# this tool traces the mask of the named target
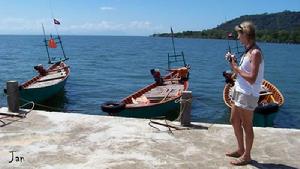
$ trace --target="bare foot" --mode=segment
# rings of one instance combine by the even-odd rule
[[[245,165],[250,164],[252,160],[251,159],[247,159],[242,157],[240,158],[239,158],[230,162],[230,164],[238,166],[242,166]]]
[[[225,154],[226,156],[238,158],[242,156],[243,154],[243,152],[235,151],[231,152],[226,152]]]

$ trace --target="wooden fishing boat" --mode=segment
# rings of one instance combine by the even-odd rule
[[[19,89],[20,99],[23,102],[27,102],[32,101],[36,103],[40,103],[54,96],[64,89],[64,87],[70,73],[70,68],[62,61],[60,61],[52,65],[46,70],[45,70],[44,74],[39,73],[38,75],[20,85]]]
[[[41,103],[49,99],[57,94],[64,89],[65,84],[69,76],[70,72],[70,68],[66,65],[65,61],[70,59],[66,57],[62,43],[61,38],[57,33],[57,37],[50,35],[50,39],[46,37],[44,26],[42,25],[44,36],[44,41],[48,58],[48,62],[51,66],[46,70],[41,64],[33,67],[39,73],[36,76],[20,85],[19,87],[20,103],[24,104],[25,103],[32,101],[36,103]],[[53,57],[50,57],[50,49],[57,48],[57,44],[60,44],[60,46],[63,57],[57,61],[53,60]],[[54,19],[54,23],[58,20]]]
[[[161,83],[157,82],[151,84],[143,88],[123,99],[119,102],[107,102],[101,105],[102,111],[106,112],[110,115],[117,116],[129,117],[142,118],[166,118],[170,120],[174,120],[178,117],[180,109],[180,105],[179,100],[182,94],[182,91],[186,91],[189,85],[188,80],[189,68],[185,67],[174,69],[170,70],[170,73],[164,77],[162,79]]]
[[[180,103],[179,101],[183,91],[187,91],[189,84],[189,74],[190,66],[186,64],[184,54],[183,52],[177,54],[175,48],[173,31],[171,27],[172,41],[174,54],[168,54],[168,69],[169,73],[165,76],[161,77],[159,70],[154,69],[150,70],[156,82],[145,87],[130,95],[118,102],[107,102],[102,104],[101,107],[102,111],[114,116],[132,117],[139,118],[162,118],[172,120],[176,119],[180,113]],[[173,68],[172,69],[171,64],[173,64]]]
[[[254,118],[253,122],[254,126],[266,127],[270,127],[273,126],[273,122],[277,114],[278,109],[284,104],[284,98],[282,94],[276,86],[264,79],[261,88],[260,95],[257,108],[254,111]],[[234,80],[230,79],[231,75],[230,73],[226,75],[226,73],[223,73],[227,83],[225,85],[223,92],[223,99],[225,104],[230,108],[231,108],[232,102],[232,92],[234,85]]]

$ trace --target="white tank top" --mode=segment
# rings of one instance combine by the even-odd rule
[[[243,94],[252,95],[256,97],[259,97],[259,92],[260,92],[264,74],[264,60],[262,55],[262,59],[260,64],[258,74],[255,83],[253,84],[252,85],[238,74],[237,77],[235,84],[236,90],[237,91],[243,93]],[[245,54],[244,54],[241,60],[240,66],[239,68],[244,71],[248,73],[252,72],[251,71],[251,68],[250,57],[246,55],[251,55],[247,53]]]

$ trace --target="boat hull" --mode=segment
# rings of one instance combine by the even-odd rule
[[[141,118],[154,119],[164,119],[173,120],[177,119],[178,116],[180,111],[180,104],[178,101],[178,99],[173,99],[171,100],[161,104],[156,104],[156,105],[140,107],[132,108],[126,108],[117,114],[118,116],[127,117]]]
[[[20,89],[19,94],[20,92],[20,97],[21,103],[24,103],[32,101],[36,103],[41,103],[51,98],[56,95],[63,90],[67,80],[67,78],[54,85],[44,87],[40,88],[34,88],[24,89]]]
[[[277,111],[279,107],[283,105],[284,101],[283,95],[281,93],[275,86],[266,80],[264,80],[262,86],[267,89],[273,94],[268,95],[273,97],[271,97],[272,99],[267,100],[269,107],[267,106],[257,107],[254,111],[253,121],[253,125],[259,127],[272,127],[273,125],[274,119],[276,118],[278,111]],[[230,95],[230,90],[232,90],[233,86],[229,83],[225,85],[223,92],[223,99],[226,105],[231,109],[232,99]],[[262,100],[262,97],[266,97],[261,95],[259,100]]]
[[[173,120],[177,119],[177,118],[180,113],[180,104],[179,100],[182,95],[182,92],[187,90],[189,86],[188,77],[188,72],[189,68],[185,67],[170,70],[170,73],[161,79],[162,83],[159,82],[153,83],[143,88],[121,100],[120,102],[107,102],[101,105],[102,112],[107,112],[109,115],[116,116],[151,119],[154,118]]]
[[[69,67],[62,61],[60,61],[50,66],[46,71],[46,75],[42,75],[40,74],[36,76],[30,80],[22,84],[19,88],[20,100],[21,104],[27,103],[32,101],[36,103],[41,103],[53,97],[63,90],[69,75],[70,71]]]
[[[273,123],[278,113],[279,112],[275,112],[267,114],[263,114],[255,112],[254,111],[253,121],[253,125],[257,127],[273,127],[274,124]]]

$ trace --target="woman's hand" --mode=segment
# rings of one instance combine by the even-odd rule
[[[237,64],[236,60],[234,59],[232,59],[230,63],[230,65],[235,74],[239,74],[239,72],[240,70],[238,65]]]
[[[233,71],[237,74],[238,74],[247,81],[251,85],[255,83],[258,74],[259,68],[259,66],[262,61],[262,59],[261,52],[259,50],[255,49],[254,50],[250,52],[251,71],[250,72],[246,72],[240,69],[237,64],[236,62],[231,62],[231,66]]]
[[[229,52],[228,51],[225,55],[225,59],[230,62],[231,62],[233,57],[235,56]]]
[[[234,55],[229,52],[228,51],[225,55],[225,59],[228,61],[229,61],[231,67],[235,74],[238,74],[238,70],[239,70],[237,63],[237,59],[236,59],[235,55]]]

